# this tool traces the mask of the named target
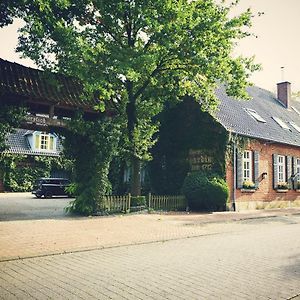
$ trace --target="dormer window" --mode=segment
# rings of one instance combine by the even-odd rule
[[[266,120],[261,117],[255,110],[251,109],[247,109],[249,108],[245,109],[247,113],[251,116],[257,121],[262,123],[266,123]]]
[[[272,117],[276,123],[282,127],[284,129],[290,130],[288,129],[290,129],[286,123],[284,121],[277,117]]]
[[[41,132],[41,133],[35,135],[35,149],[38,150],[49,151],[53,151],[55,150],[55,146],[54,137],[53,135],[45,132]]]

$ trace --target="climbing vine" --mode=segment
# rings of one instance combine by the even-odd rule
[[[24,118],[26,114],[26,109],[22,107],[17,107],[9,105],[1,105],[0,114],[0,152],[3,152],[7,147],[6,142],[6,138],[8,134],[13,132],[15,128],[19,127],[20,123]]]
[[[189,150],[194,149],[202,150],[207,153],[212,157],[211,172],[223,177],[225,176],[225,152],[228,140],[228,135],[225,129],[208,113],[202,111],[200,105],[191,98],[186,97],[182,102],[172,107],[166,107],[160,116],[160,120],[161,124],[158,141],[152,150],[153,160],[149,163],[149,168],[152,188],[155,193],[164,194],[177,194],[181,192],[181,188],[185,177],[191,170],[189,159]]]
[[[113,156],[116,154],[118,141],[120,136],[118,121],[105,118],[93,121],[85,121],[80,114],[69,122],[68,130],[65,130],[63,134],[65,137],[63,143],[65,156],[74,161],[74,171],[73,178],[74,184],[70,186],[71,192],[75,195],[75,199],[66,210],[71,212],[85,215],[89,215],[95,213],[99,204],[102,200],[104,195],[111,191],[111,186],[108,179],[109,166]]]
[[[49,177],[52,170],[60,171],[71,172],[72,166],[72,162],[64,158],[63,156],[59,157],[35,156],[30,156],[17,154],[3,153],[0,156],[0,166],[3,173],[3,181],[4,187],[6,191],[19,192],[27,192],[32,191],[34,183],[38,178],[43,177]]]
[[[249,137],[241,136],[236,134],[232,134],[228,136],[228,140],[226,148],[225,157],[226,162],[228,163],[232,163],[233,157],[234,146],[236,146],[237,151],[242,152],[244,151],[251,142],[252,139]]]

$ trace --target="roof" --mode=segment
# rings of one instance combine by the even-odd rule
[[[86,107],[93,108],[97,103],[96,98],[82,98],[83,92],[83,87],[78,80],[55,73],[49,73],[4,60],[0,58],[0,90],[2,94],[28,97],[37,101],[50,102],[50,103],[62,105],[70,107],[77,107],[81,108]]]
[[[62,151],[62,147],[61,143],[59,139],[57,139],[57,149],[58,150],[49,152],[45,151],[35,151],[31,149],[27,136],[34,133],[36,131],[30,130],[20,129],[16,129],[15,132],[8,135],[6,145],[7,143],[8,149],[4,152],[7,153],[17,154],[28,155],[36,155],[45,156],[58,157]]]
[[[220,88],[215,92],[220,101],[219,109],[216,113],[216,118],[219,122],[227,131],[248,137],[256,138],[296,146],[300,146],[300,133],[295,128],[291,126],[289,122],[293,122],[299,126],[300,126],[300,115],[291,107],[293,107],[300,111],[300,101],[291,100],[289,109],[285,108],[275,96],[270,91],[257,87],[253,86],[247,88],[247,90],[252,99],[250,100],[237,100],[227,95],[223,87]],[[264,123],[258,121],[247,112],[246,109],[251,109],[256,111],[266,122]],[[272,117],[279,118],[289,126],[289,129],[283,129]]]

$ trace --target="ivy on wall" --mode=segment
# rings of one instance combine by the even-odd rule
[[[28,192],[32,190],[34,183],[38,178],[43,177],[49,177],[52,170],[62,170],[70,172],[72,167],[72,162],[62,157],[31,156],[15,154],[2,153],[0,157],[0,167],[3,173],[3,182],[5,190],[15,192]]]
[[[150,162],[149,167],[152,188],[154,193],[165,194],[179,194],[185,177],[190,170],[190,165],[188,159],[188,154],[190,149],[200,149],[213,154],[213,162],[211,172],[217,174],[224,178],[225,174],[225,159],[228,140],[228,133],[209,113],[201,111],[200,104],[187,96],[182,102],[175,106],[171,107],[166,107],[160,116],[160,120],[161,124],[158,141],[152,151],[153,161]]]
[[[23,119],[26,113],[26,112],[25,108],[21,107],[16,107],[11,105],[7,105],[3,104],[2,106],[1,104],[0,115],[0,152],[4,151],[7,147],[5,142],[6,138],[9,133],[13,132],[14,128],[15,128],[19,127],[20,123]]]
[[[74,162],[73,184],[70,192],[75,195],[75,199],[67,209],[72,212],[87,215],[97,212],[97,206],[101,203],[104,195],[111,193],[111,186],[108,177],[109,168],[112,158],[115,154],[120,134],[119,126],[117,121],[108,118],[91,121],[84,120],[80,114],[69,121],[68,129],[61,133],[65,136],[63,143],[65,156]]]

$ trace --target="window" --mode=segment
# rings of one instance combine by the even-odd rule
[[[259,122],[264,123],[266,123],[266,120],[261,117],[255,110],[250,109],[246,109],[246,112],[250,115],[256,120]]]
[[[300,181],[300,160],[298,157],[296,160],[296,171],[295,169],[296,173],[295,171],[296,176],[296,178],[295,176],[296,181]]]
[[[286,129],[290,130],[288,129],[290,129],[286,123],[284,121],[277,117],[272,117],[277,124],[281,126],[281,128]]]
[[[286,160],[285,156],[279,155],[278,156],[278,182],[286,182],[286,163],[285,159]]]
[[[130,182],[131,174],[131,168],[129,166],[125,166],[123,180],[124,183],[126,183]]]
[[[248,181],[252,182],[253,178],[252,173],[253,166],[252,157],[252,151],[244,151],[243,156],[243,181]]]
[[[291,126],[295,129],[300,133],[300,127],[295,123],[291,121],[292,122],[289,122]]]
[[[35,148],[39,150],[47,150],[51,151],[55,150],[55,145],[54,136],[45,132],[41,132],[43,133],[37,134],[35,136]]]
[[[45,150],[48,149],[49,145],[49,135],[42,133],[40,136],[40,148],[41,150]]]

